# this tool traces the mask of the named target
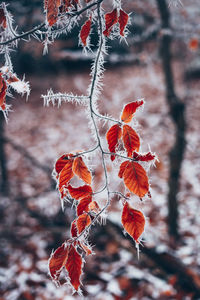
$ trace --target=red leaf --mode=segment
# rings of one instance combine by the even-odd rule
[[[121,119],[123,122],[128,123],[132,120],[133,116],[137,109],[139,107],[144,104],[144,101],[143,100],[139,100],[134,102],[129,103],[124,107],[122,112]]]
[[[76,218],[71,224],[71,231],[70,229],[71,233],[72,238],[73,237],[77,237],[78,233],[78,232],[76,224]]]
[[[87,39],[90,33],[91,27],[91,16],[83,25],[81,29],[80,36],[80,38],[84,46],[88,45],[87,44]]]
[[[121,127],[117,124],[115,125],[113,125],[108,131],[106,135],[106,137],[108,144],[109,151],[112,153],[115,153],[115,150],[118,144],[118,142],[122,135],[122,131]],[[112,161],[116,158],[115,157],[114,155],[111,155],[111,159]]]
[[[122,178],[125,170],[129,162],[130,161],[125,161],[120,165],[120,169],[118,175],[121,179]]]
[[[137,195],[142,198],[147,192],[148,192],[149,188],[148,178],[146,172],[143,167],[139,164],[135,162],[128,162],[124,171],[123,176],[124,182],[127,188],[133,193]]]
[[[79,200],[86,197],[91,196],[92,192],[92,188],[90,186],[86,185],[81,186],[77,188],[75,188],[70,185],[69,184],[67,188],[69,192],[72,197],[73,198],[77,200]]]
[[[72,166],[73,162],[72,160],[68,160],[67,162],[66,160],[66,163],[64,167],[60,173],[59,178],[59,190],[61,191],[63,186],[66,187],[68,183],[73,177],[74,175],[72,170]]]
[[[85,244],[86,243],[80,242],[80,247],[83,249],[87,256],[91,255],[92,254],[92,250]]]
[[[139,151],[140,144],[140,140],[138,134],[128,125],[124,125],[123,128],[123,140],[124,146],[126,149],[128,156],[131,157],[134,150]]]
[[[5,29],[7,26],[6,18],[3,8],[0,8],[0,26],[1,26]]]
[[[134,209],[126,202],[123,209],[122,214],[122,218],[121,220],[125,230],[137,243],[139,243],[138,240],[141,235],[144,231],[145,223],[145,219],[143,214],[139,211]]]
[[[6,82],[2,76],[0,72],[0,106],[2,106],[4,104],[6,96],[7,88]]]
[[[104,35],[108,37],[111,31],[113,26],[118,22],[118,15],[116,7],[113,11],[106,14],[105,15],[105,22],[106,28],[103,33]]]
[[[150,161],[154,160],[156,156],[153,153],[149,152],[145,154],[140,154],[136,152],[133,152],[133,158],[138,161]]]
[[[90,216],[86,213],[83,214],[78,217],[78,218],[76,223],[79,235],[86,227],[87,227],[91,224],[91,220]]]
[[[97,202],[96,201],[92,201],[92,203],[91,201],[88,207],[88,210],[91,211],[96,212],[94,213],[98,213],[100,210],[100,208]]]
[[[54,25],[57,21],[58,17],[58,9],[60,5],[60,1],[56,0],[48,0],[47,7],[47,18],[49,25],[50,26]],[[45,4],[46,6],[46,3]]]
[[[66,164],[70,159],[73,155],[71,154],[65,154],[63,155],[56,161],[55,166],[55,170],[57,173],[58,174],[60,173]]]
[[[49,268],[50,274],[53,280],[58,281],[59,276],[66,262],[68,255],[68,248],[64,242],[60,247],[56,249],[54,253],[51,256],[49,262]]]
[[[121,9],[120,10],[120,14],[118,20],[120,27],[120,35],[123,36],[124,36],[124,31],[126,26],[128,22],[129,17],[128,14]]]
[[[90,172],[84,162],[82,158],[80,157],[76,157],[74,160],[72,168],[73,172],[84,181],[88,184],[91,184],[92,178],[92,176]]]
[[[65,266],[69,276],[71,284],[75,288],[76,292],[79,288],[80,284],[80,279],[82,272],[82,259],[81,255],[77,252],[75,248],[71,245],[69,250],[68,257],[67,261]]]
[[[89,207],[88,207],[90,203],[91,201],[92,203],[92,199],[90,195],[89,197],[88,197],[81,199],[77,207],[77,215],[79,216],[83,214],[84,212],[88,212],[89,211]]]

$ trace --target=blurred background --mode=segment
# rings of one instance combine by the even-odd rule
[[[144,110],[137,113],[138,129],[143,142],[142,151],[152,150],[157,153],[159,160],[150,173],[151,190],[152,198],[142,202],[133,198],[133,205],[144,212],[148,223],[145,230],[139,260],[134,243],[124,235],[119,221],[122,207],[118,198],[113,198],[106,225],[92,227],[90,242],[94,246],[95,256],[87,257],[82,280],[85,299],[109,300],[150,299],[200,299],[200,131],[199,119],[200,113],[200,92],[199,88],[200,76],[200,6],[198,0],[141,0],[126,0],[122,9],[131,14],[130,34],[126,42],[117,40],[109,41],[109,56],[106,57],[104,87],[99,102],[100,112],[118,118],[123,105],[139,98],[144,98],[146,102]],[[71,296],[71,291],[61,278],[62,287],[56,288],[48,275],[48,259],[52,251],[69,238],[69,226],[75,215],[71,205],[67,205],[63,214],[61,210],[60,200],[51,176],[54,162],[60,155],[77,150],[89,149],[94,144],[83,107],[66,103],[59,107],[44,107],[41,97],[50,87],[56,92],[72,92],[78,94],[85,94],[90,80],[89,73],[93,55],[86,55],[78,45],[78,36],[81,24],[86,20],[84,15],[75,29],[67,36],[62,36],[49,47],[49,53],[43,57],[43,44],[33,39],[27,42],[20,40],[18,49],[12,55],[14,70],[21,78],[25,75],[31,86],[31,93],[27,103],[25,98],[17,97],[6,101],[13,106],[7,125],[0,114],[0,183],[1,187],[0,200],[0,299],[13,300],[59,300],[82,299],[77,295]],[[19,32],[26,31],[44,21],[42,0],[13,0],[7,1],[9,10],[13,15]],[[95,161],[93,173],[96,179],[96,187],[103,187],[103,170]],[[93,27],[92,42],[94,51],[98,39]],[[111,183],[118,190],[122,190],[122,183],[116,177],[116,183]],[[109,123],[101,126],[100,133],[105,136]],[[111,1],[105,1],[104,7],[107,12],[111,10]],[[110,175],[116,167],[109,162],[108,166]],[[106,199],[98,198],[99,204]]]

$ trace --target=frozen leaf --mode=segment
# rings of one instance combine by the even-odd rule
[[[124,31],[128,22],[129,17],[128,14],[121,9],[120,8],[120,12],[118,20],[120,28],[120,35],[123,36],[124,36]]]
[[[83,214],[78,217],[78,218],[76,223],[79,235],[86,227],[87,227],[91,224],[91,220],[90,216],[86,213]]]
[[[71,236],[74,237],[72,238],[77,237],[78,232],[76,224],[76,218],[71,224],[71,230],[70,228],[71,234]]]
[[[4,11],[4,9],[2,8],[0,8],[0,28],[1,26],[5,29],[7,25],[6,18]]]
[[[67,261],[65,266],[67,271],[68,271],[68,275],[70,279],[70,281],[75,290],[78,291],[80,284],[80,279],[82,272],[82,268],[83,262],[82,264],[82,259],[81,255],[77,252],[73,245],[71,245],[69,251]]]
[[[76,157],[74,160],[72,168],[73,172],[84,181],[86,182],[84,183],[91,184],[92,178],[92,176],[90,172],[84,162],[82,158],[80,157]]]
[[[149,188],[148,178],[146,172],[143,167],[139,164],[135,162],[129,162],[126,166],[125,171],[124,169],[123,177],[125,185],[131,192],[137,195],[142,198],[147,192],[148,192]]]
[[[109,151],[112,153],[115,153],[115,150],[122,135],[122,131],[121,127],[117,124],[115,125],[113,125],[108,131],[106,135],[106,137],[108,144]],[[111,155],[111,159],[112,161],[116,158],[115,157],[114,155]]]
[[[55,250],[52,254],[49,261],[49,268],[50,274],[53,280],[58,281],[59,276],[67,260],[68,254],[68,248],[66,244],[64,242],[61,246]]]
[[[121,222],[122,220],[122,224],[126,232],[138,243],[139,243],[138,240],[141,235],[144,231],[145,223],[145,219],[143,214],[139,211],[134,209],[126,202],[123,208]]]
[[[72,154],[65,154],[63,155],[56,161],[55,166],[55,170],[58,175],[62,170],[68,161],[72,159],[71,158]]]
[[[92,201],[92,197],[90,196],[82,199],[81,199],[77,207],[77,215],[79,216],[85,212],[88,212],[89,211],[89,207],[88,207],[89,205]]]
[[[6,96],[7,89],[7,85],[6,82],[2,76],[0,72],[0,107],[2,107],[4,105]]]
[[[144,103],[144,101],[143,100],[139,100],[137,101],[136,101],[126,104],[124,108],[123,109],[121,117],[121,120],[126,123],[128,123],[132,120],[133,116],[136,111],[138,107],[142,106]]]
[[[120,165],[120,169],[118,175],[121,179],[122,178],[125,170],[127,166],[129,163],[129,161],[125,161]]]
[[[58,17],[58,9],[60,5],[60,1],[58,0],[48,0],[48,3],[45,3],[45,6],[47,6],[47,19],[49,26],[50,26],[54,25],[57,21]]]
[[[131,157],[134,150],[139,151],[140,144],[140,140],[138,134],[128,125],[124,125],[123,128],[123,140],[124,146],[126,149],[129,158],[130,157]]]
[[[72,170],[72,166],[73,162],[72,160],[67,160],[67,161],[64,167],[60,173],[59,178],[59,190],[61,190],[63,186],[66,187],[71,179],[72,179],[74,175]]]
[[[87,40],[91,30],[91,16],[83,25],[80,32],[80,39],[83,45],[86,46],[87,44]]]
[[[103,33],[104,35],[108,37],[109,36],[113,26],[118,22],[118,15],[116,7],[113,11],[106,14],[105,15],[105,22],[106,28]]]
[[[92,195],[92,188],[88,185],[84,185],[77,188],[75,188],[70,185],[68,185],[67,188],[72,198],[76,199],[77,200],[81,200],[81,199]]]
[[[144,154],[140,154],[136,152],[133,152],[133,158],[138,161],[151,161],[155,159],[156,158],[155,154],[154,154],[150,152]]]
[[[100,208],[97,202],[96,201],[92,201],[92,203],[91,201],[88,207],[89,211],[94,211],[92,212],[98,213],[100,210]]]
[[[92,253],[92,249],[85,244],[86,243],[80,242],[80,245],[82,249],[83,249],[87,256],[91,255]]]

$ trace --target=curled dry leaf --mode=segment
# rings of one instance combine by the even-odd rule
[[[76,157],[73,162],[73,164],[72,169],[75,174],[88,184],[91,184],[92,178],[92,176],[90,172],[84,162],[82,158],[80,157]]]
[[[147,192],[148,192],[149,188],[148,178],[146,172],[143,167],[139,164],[135,162],[128,162],[125,169],[123,173],[123,177],[125,185],[130,191],[131,192],[137,195],[142,198]]]
[[[106,135],[106,137],[108,144],[109,151],[112,153],[115,153],[115,150],[122,135],[122,131],[121,127],[117,124],[115,125],[113,125],[108,131]],[[112,161],[116,158],[115,157],[114,155],[111,155],[111,159]]]
[[[81,200],[81,199],[92,195],[92,188],[88,185],[81,186],[77,188],[75,188],[70,185],[68,185],[67,188],[72,198],[76,199],[77,200]]]
[[[121,179],[122,178],[125,170],[129,162],[130,161],[125,161],[120,165],[120,169],[118,175]]]
[[[123,36],[124,36],[124,31],[128,22],[129,17],[128,14],[121,9],[120,8],[120,12],[118,20],[120,28],[120,35]]]
[[[91,220],[90,216],[86,213],[83,214],[78,217],[78,218],[76,223],[79,235],[86,227],[87,227],[91,224]]]
[[[137,108],[143,105],[144,103],[144,101],[143,100],[140,100],[136,101],[126,104],[124,108],[123,109],[121,117],[121,121],[126,122],[124,123],[129,123],[132,119],[135,112],[136,112]]]
[[[139,211],[134,209],[126,202],[123,208],[121,222],[122,220],[122,224],[125,230],[135,241],[135,242],[139,243],[138,240],[141,235],[144,231],[145,223],[145,219],[143,214]]]
[[[118,13],[116,7],[113,11],[106,14],[105,15],[105,22],[106,28],[103,32],[104,35],[108,37],[109,36],[111,31],[113,27],[118,21]]]
[[[72,166],[73,162],[72,160],[67,160],[65,165],[61,172],[60,173],[58,181],[59,181],[59,190],[62,191],[63,187],[66,187],[71,179],[73,178],[74,174],[72,170]]]
[[[83,45],[86,46],[87,44],[87,40],[89,36],[91,29],[92,18],[90,17],[83,25],[80,32],[80,39]]]
[[[92,201],[92,197],[91,196],[87,196],[89,197],[86,197],[80,200],[80,201],[77,207],[77,215],[79,216],[83,214],[84,212],[88,212],[90,209],[89,210],[89,205]]]
[[[68,254],[68,247],[64,242],[60,247],[55,250],[55,252],[53,252],[49,260],[49,271],[51,276],[53,280],[58,281],[60,274],[67,260]]]
[[[76,291],[78,291],[80,284],[80,276],[81,278],[83,264],[81,255],[78,253],[73,245],[71,245],[69,251],[68,256],[65,267],[68,272],[68,277],[69,275],[70,282]]]
[[[150,152],[144,154],[140,154],[136,152],[133,152],[133,158],[138,161],[151,161],[155,159],[156,158],[155,154],[154,154]]]
[[[134,150],[139,151],[140,145],[140,139],[137,133],[128,125],[124,125],[123,128],[123,140],[124,146],[126,149],[129,158],[130,157],[131,157]]]

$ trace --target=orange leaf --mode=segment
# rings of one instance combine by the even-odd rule
[[[145,219],[143,214],[139,211],[134,209],[126,202],[123,209],[122,214],[122,219],[121,217],[122,224],[127,233],[138,243],[139,243],[138,240],[141,235],[144,231],[145,223]]]
[[[92,199],[90,195],[89,197],[88,197],[81,199],[77,207],[77,215],[79,216],[83,214],[84,212],[88,212],[89,211],[89,207],[88,207],[90,203],[91,201],[92,203]]]
[[[91,27],[91,16],[83,25],[81,29],[80,36],[80,38],[84,46],[88,45],[87,44],[87,39],[90,33]]]
[[[121,119],[123,122],[128,123],[132,120],[133,116],[137,109],[139,107],[144,104],[144,101],[143,100],[139,100],[134,102],[129,103],[124,107],[122,112]]]
[[[150,161],[154,160],[156,156],[154,156],[156,155],[150,152],[144,154],[140,154],[136,152],[133,152],[133,158],[137,161]]]
[[[1,26],[5,29],[7,25],[6,18],[3,8],[0,8],[0,26]]]
[[[123,140],[124,146],[126,149],[128,156],[131,157],[134,150],[139,151],[140,144],[140,140],[138,134],[128,125],[124,125],[123,128]]]
[[[65,186],[66,187],[68,183],[73,177],[74,175],[72,170],[72,166],[73,162],[72,160],[68,160],[67,162],[66,160],[66,163],[64,167],[60,173],[59,178],[59,190],[61,191],[63,186]]]
[[[105,14],[105,22],[106,28],[103,33],[104,35],[108,37],[111,31],[113,26],[118,22],[118,15],[116,7],[112,12]]]
[[[120,10],[120,14],[118,20],[120,27],[120,35],[123,36],[124,36],[124,31],[128,22],[129,17],[128,14],[121,9]]]
[[[78,232],[76,224],[76,218],[71,224],[71,231],[70,229],[71,233],[72,238],[73,237],[77,237]]]
[[[47,13],[47,18],[49,26],[50,26],[54,25],[57,21],[58,17],[58,9],[60,5],[60,1],[56,0],[48,0],[48,3],[47,4],[45,2],[45,5],[47,5]]]
[[[4,104],[7,90],[7,87],[6,82],[2,76],[0,72],[0,106],[2,106]]]
[[[69,250],[68,257],[67,261],[65,266],[69,276],[71,284],[75,288],[76,292],[79,288],[80,284],[80,279],[82,272],[82,266],[83,264],[81,255],[77,252],[75,248],[71,245]]]
[[[92,188],[88,185],[84,185],[77,188],[75,188],[70,185],[68,185],[67,188],[69,192],[72,197],[73,198],[77,200],[81,200],[81,199],[86,197],[91,196],[92,192]]]
[[[129,162],[130,161],[125,161],[120,165],[120,169],[118,175],[121,179],[122,178],[125,170]]]
[[[60,173],[68,161],[73,155],[71,154],[65,154],[63,155],[56,161],[55,166],[55,170],[57,173],[58,174]]]
[[[91,220],[90,216],[86,213],[83,214],[78,217],[78,218],[76,223],[79,235],[86,227],[87,227],[91,224]]]
[[[88,209],[90,211],[94,211],[92,212],[98,213],[100,210],[100,208],[97,202],[95,201],[93,201],[89,204]]]
[[[56,249],[54,253],[52,253],[52,254],[49,261],[49,268],[50,274],[53,280],[58,281],[59,276],[66,262],[68,255],[68,248],[64,242],[60,247]]]
[[[117,124],[115,125],[113,125],[108,131],[106,135],[106,137],[108,144],[109,151],[112,153],[115,153],[115,150],[118,144],[118,142],[122,135],[122,131],[121,127]],[[114,155],[111,155],[111,159],[112,161],[116,158],[115,157]]]
[[[73,172],[84,181],[88,184],[91,184],[92,178],[91,174],[84,162],[82,158],[80,157],[76,157],[74,160],[72,168]]]
[[[123,176],[124,182],[127,188],[133,193],[137,195],[142,198],[147,192],[148,192],[149,188],[148,178],[146,172],[143,167],[139,164],[135,162],[129,162],[126,167],[124,171]]]

